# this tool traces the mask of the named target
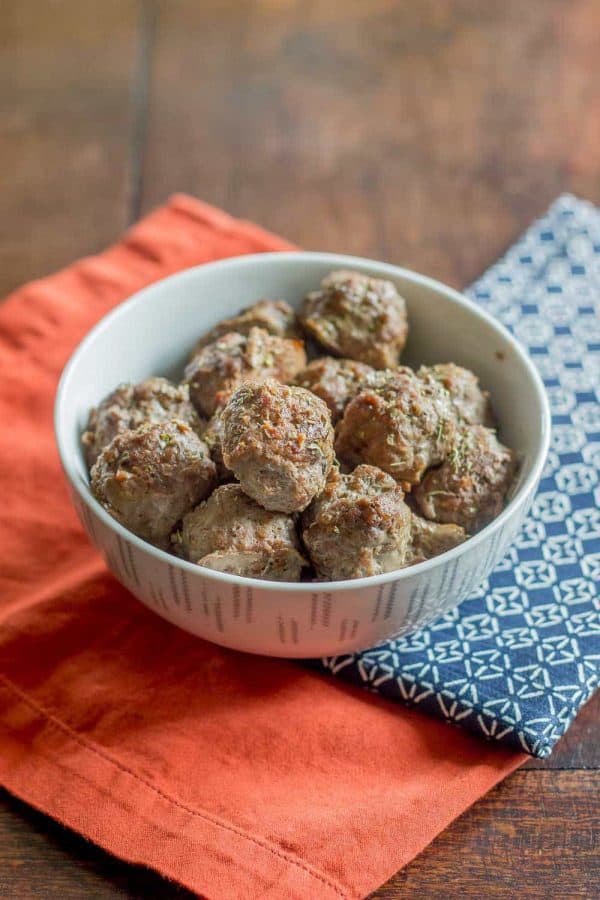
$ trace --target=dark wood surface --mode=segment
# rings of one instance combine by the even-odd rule
[[[502,3],[467,0],[357,0],[306,2],[299,0],[166,0],[157,3],[128,0],[5,0],[0,9],[0,294],[110,243],[132,220],[181,189],[259,222],[306,247],[370,255],[422,270],[460,287],[475,278],[558,193],[569,190],[600,203],[600,3],[596,0],[506,0]],[[600,697],[588,704],[549,761],[533,761],[480,801],[374,896],[379,898],[600,897]],[[146,871],[124,865],[5,794],[0,794],[0,898],[175,897],[190,896]]]

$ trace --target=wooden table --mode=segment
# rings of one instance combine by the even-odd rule
[[[362,254],[408,265],[460,287],[475,279],[558,193],[569,190],[600,203],[600,3],[596,0],[418,0],[315,0],[170,0],[137,3],[132,0],[5,0],[0,9],[0,197],[0,293],[107,245],[129,224],[175,191],[187,191],[283,234],[303,247]],[[548,763],[532,762],[483,799],[374,896],[381,898],[497,897],[566,898],[600,896],[599,829],[600,701],[590,703]],[[148,872],[122,864],[8,796],[0,794],[0,898],[174,897],[187,895]]]

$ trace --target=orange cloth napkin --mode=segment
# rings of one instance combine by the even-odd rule
[[[140,287],[177,270],[220,257],[291,247],[286,241],[188,197],[178,195],[131,230],[117,246],[17,291],[0,309],[0,511],[0,781],[9,791],[125,860],[146,865],[208,898],[337,898],[365,896],[420,852],[447,824],[527,757],[480,741],[460,731],[283,661],[242,655],[195,639],[154,616],[114,581],[84,535],[70,505],[54,447],[51,413],[59,371],[78,341],[104,313]]]

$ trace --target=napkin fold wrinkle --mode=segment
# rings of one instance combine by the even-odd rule
[[[245,253],[293,249],[286,241],[181,194],[145,218],[110,249],[17,290],[0,307],[0,415],[11,424],[0,433],[0,476],[3,500],[0,527],[0,784],[17,796],[126,861],[145,865],[203,896],[214,898],[363,898],[418,854],[443,828],[526,759],[525,753],[493,743],[287,661],[246,656],[190,637],[149,612],[113,579],[84,535],[69,502],[52,435],[53,398],[60,371],[76,344],[101,316],[144,285],[188,266]]]

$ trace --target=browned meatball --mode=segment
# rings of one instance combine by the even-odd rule
[[[285,339],[271,335],[263,329],[251,328],[248,335],[228,333],[202,348],[191,360],[185,370],[185,381],[189,384],[190,398],[201,415],[211,416],[219,405],[224,402],[240,384],[250,381],[263,381],[270,379],[289,382],[307,364],[303,341]]]
[[[318,396],[327,404],[334,424],[340,419],[347,404],[375,372],[371,366],[352,360],[324,357],[314,360],[296,376],[294,383],[309,390]]]
[[[419,377],[426,380],[433,378],[442,384],[449,393],[458,415],[459,419],[468,424],[475,424],[494,425],[489,400],[489,393],[481,390],[477,376],[469,370],[452,363],[444,363],[431,366],[422,366],[417,373]]]
[[[202,566],[244,576],[280,581],[298,581],[306,561],[299,551],[297,536],[292,518],[282,513],[267,511],[244,493],[239,484],[228,484],[216,489],[211,496],[184,517],[180,531],[176,534],[176,542],[185,558]]]
[[[418,483],[427,468],[441,462],[451,442],[456,426],[456,414],[448,392],[433,379],[427,382],[419,378],[408,368],[402,367],[394,371],[383,373],[349,403],[337,427],[336,451],[340,459],[350,467],[362,462],[377,466],[391,475],[407,489]]]
[[[409,564],[413,564],[423,561],[441,554],[464,542],[468,537],[463,528],[453,524],[441,524],[424,519],[412,513],[411,520],[411,543]]]
[[[221,321],[198,341],[195,353],[207,344],[212,343],[225,334],[233,332],[248,335],[253,326],[260,328],[272,335],[284,338],[297,339],[301,338],[300,328],[294,310],[283,300],[261,300],[253,305],[240,311],[236,316]]]
[[[186,422],[175,420],[160,424],[145,424],[117,435],[100,454],[91,472],[91,485],[94,495],[112,516],[137,535],[165,549],[169,547],[169,535],[180,518],[212,491],[216,480],[215,466],[209,456],[207,447]]]
[[[302,536],[318,576],[326,580],[352,579],[380,574],[398,569],[405,565],[410,547],[411,513],[404,501],[404,494],[395,480],[376,467],[361,464],[351,474],[345,475],[336,470],[331,471],[324,491],[313,502],[302,516]]]
[[[315,495],[321,492],[333,463],[333,430],[328,410],[324,402],[304,388],[286,386],[274,381],[262,383],[248,383],[238,388],[223,411],[223,458],[226,466],[232,470],[246,493],[267,509],[289,513],[305,509]]]
[[[223,483],[233,481],[234,477],[230,469],[228,469],[224,462],[222,452],[222,445],[223,427],[222,414],[224,407],[220,406],[215,412],[209,421],[202,436],[204,441],[208,448],[212,459],[215,464],[219,482]]]
[[[86,460],[90,468],[94,463],[102,449],[119,433],[136,428],[144,422],[155,423],[165,422],[176,418],[186,422],[200,435],[205,424],[199,417],[190,401],[188,389],[185,385],[176,386],[163,377],[151,377],[136,385],[123,384],[118,387],[101,402],[98,407],[91,410],[88,421],[87,429],[82,436],[82,443],[85,449]]]
[[[493,431],[480,425],[460,427],[456,435],[451,449],[441,467],[429,471],[415,492],[415,500],[421,512],[426,518],[443,523],[452,523],[462,526],[466,531],[474,532],[482,528],[503,510],[506,494],[515,473],[515,457],[512,451],[502,445],[497,439]]]
[[[333,354],[361,361],[379,369],[394,367],[398,364],[400,353],[405,344],[408,330],[405,302],[392,282],[374,278],[353,271],[338,271],[330,273],[322,282],[320,290],[309,294],[305,299],[300,318],[305,329],[323,346]]]

